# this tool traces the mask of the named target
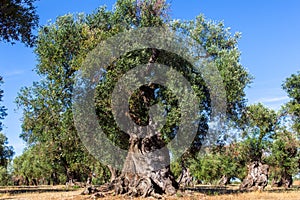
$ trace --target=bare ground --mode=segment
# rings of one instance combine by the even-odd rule
[[[236,186],[231,186],[224,188],[213,186],[198,186],[185,191],[180,191],[174,196],[170,197],[166,197],[165,199],[176,200],[174,199],[193,200],[254,200],[300,200],[300,187],[294,187],[291,189],[286,190],[282,188],[278,188],[274,189],[268,187],[266,191],[262,192],[243,192],[238,191]],[[77,200],[94,199],[89,196],[80,195],[83,189],[67,189],[63,186],[41,186],[37,187],[0,187],[0,200],[12,200],[16,199],[21,200],[69,200]],[[133,198],[122,196],[105,195],[105,197],[100,199],[106,200],[110,200],[114,199],[121,200],[121,199],[128,200]],[[142,200],[142,198],[135,198],[138,200]]]

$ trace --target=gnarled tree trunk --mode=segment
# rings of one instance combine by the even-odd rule
[[[179,185],[183,187],[184,188],[189,186],[193,186],[193,178],[190,173],[189,169],[183,166],[182,169],[181,175],[179,177],[177,181]]]
[[[165,146],[163,141],[160,137],[160,135],[154,135],[143,138],[132,137],[130,141],[130,148],[122,172],[121,176],[115,180],[115,190],[116,194],[126,194],[132,196],[141,196],[145,197],[150,196],[158,197],[158,196],[163,194],[172,195],[176,193],[176,189],[178,189],[178,185],[175,179],[170,170],[169,163],[170,163],[169,152]]]
[[[221,186],[225,186],[229,184],[230,182],[230,178],[227,176],[225,175],[224,174],[218,182],[219,185]]]
[[[106,166],[109,168],[111,176],[110,177],[110,182],[113,182],[117,177],[119,173],[118,174],[118,170],[110,165]]]
[[[114,190],[116,194],[124,194],[130,196],[136,197],[140,196],[145,197],[151,196],[158,198],[165,194],[167,195],[171,195],[175,194],[178,187],[178,185],[170,169],[170,160],[169,151],[166,147],[164,142],[161,138],[160,134],[150,134],[144,138],[140,138],[136,136],[132,135],[130,139],[130,147],[123,168],[121,175],[113,180],[113,181],[98,188],[91,186],[87,187],[83,194],[91,194],[95,193],[101,196],[110,191]]]
[[[246,178],[245,178],[240,186],[240,189],[245,190],[245,189],[250,190],[262,190],[267,186],[268,182],[268,174],[269,166],[267,165],[263,165],[261,162],[255,161],[248,165],[248,174]]]
[[[272,181],[272,187],[282,187],[282,186],[286,188],[290,188],[292,185],[293,181],[292,176],[286,173],[285,173],[280,177],[274,177]]]

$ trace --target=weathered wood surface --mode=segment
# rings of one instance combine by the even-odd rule
[[[293,182],[292,176],[288,174],[284,174],[280,177],[275,177],[272,179],[272,183],[271,186],[274,187],[281,187],[290,188],[292,186]]]
[[[267,186],[268,182],[268,176],[269,166],[257,161],[255,161],[248,165],[248,174],[240,186],[240,189],[243,190],[262,190]]]

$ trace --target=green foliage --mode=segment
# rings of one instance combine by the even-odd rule
[[[37,152],[35,148],[31,148],[25,150],[22,155],[18,156],[19,157],[14,158],[13,163],[14,175],[17,176],[27,177],[30,180],[34,179],[32,178],[40,179],[44,177],[50,177],[48,173],[49,173],[49,169],[52,167],[51,164],[46,161],[44,156],[42,155],[40,156],[38,152]]]
[[[287,93],[291,100],[285,105],[283,109],[289,114],[292,119],[293,123],[293,128],[299,135],[300,131],[300,72],[291,75],[291,77],[287,78],[282,86],[282,87]]]
[[[222,176],[226,176],[228,178],[239,178],[240,180],[244,179],[247,174],[247,164],[248,164],[254,161],[258,161],[270,164],[270,154],[275,155],[276,149],[276,140],[274,144],[271,143],[277,136],[276,130],[277,130],[279,121],[277,114],[274,110],[270,109],[259,103],[260,104],[251,105],[244,108],[242,118],[241,116],[242,138],[229,144],[229,145],[225,143],[208,149],[208,153],[203,156],[198,157],[198,160],[195,160],[190,167],[193,175],[197,178],[208,183],[212,183],[220,180]],[[290,154],[288,158],[292,158]]]
[[[283,105],[281,110],[280,117],[280,125],[277,130],[271,150],[271,154],[269,158],[269,161],[271,165],[271,176],[277,180],[281,178],[286,178],[290,176],[296,175],[300,170],[300,158],[299,149],[300,145],[299,141],[300,125],[300,72],[291,75],[289,78],[288,77],[282,85],[282,87],[287,93],[290,99],[290,101]]]
[[[11,181],[12,177],[10,173],[8,172],[7,168],[6,168],[2,166],[0,166],[0,185],[3,186],[11,185]]]
[[[162,26],[168,19],[168,13],[167,13],[169,6],[166,2],[166,0],[138,0],[140,1],[132,0],[117,0],[115,7],[114,13],[112,17],[115,24],[122,24],[128,29],[140,27]]]
[[[268,160],[271,165],[271,176],[277,180],[281,178],[285,179],[290,176],[291,177],[299,172],[300,168],[299,140],[300,126],[300,81],[300,72],[291,75],[289,78],[288,77],[282,85],[282,87],[287,93],[290,99],[291,100],[284,105],[280,111],[279,125],[277,129],[273,144],[271,150],[271,154]]]
[[[207,20],[202,16],[198,16],[196,20],[185,22],[175,21],[171,21],[167,18],[162,18],[163,24],[158,23],[150,17],[147,21],[151,21],[151,26],[169,26],[178,33],[184,33],[195,39],[198,43],[204,47],[212,61],[218,68],[225,85],[227,101],[227,109],[228,117],[238,124],[241,120],[240,118],[242,109],[245,105],[245,96],[244,89],[250,82],[252,78],[239,62],[240,53],[237,47],[237,43],[239,38],[239,33],[232,36],[223,23],[217,23]],[[127,71],[140,64],[144,64],[148,62],[152,52],[150,49],[131,52],[124,56],[107,68],[108,72],[103,75],[101,84],[97,87],[96,98],[96,109],[103,129],[110,138],[116,138],[112,141],[121,141],[125,143],[121,144],[126,147],[125,134],[120,130],[114,122],[114,118],[112,114],[110,102],[111,102],[110,95],[118,79]],[[157,62],[171,67],[182,73],[186,79],[190,82],[197,95],[201,101],[199,108],[202,112],[198,122],[199,126],[198,132],[190,148],[183,157],[184,160],[191,156],[195,156],[201,147],[208,128],[208,122],[211,112],[211,99],[215,94],[210,94],[208,86],[205,83],[200,73],[194,71],[192,65],[176,55],[160,50],[157,58]],[[175,135],[178,128],[178,119],[180,119],[178,107],[176,107],[176,97],[172,97],[170,92],[157,85],[154,89],[162,91],[155,101],[160,102],[164,102],[166,107],[171,109],[167,110],[167,123],[162,130],[166,143]],[[143,27],[144,25],[140,17],[146,15],[140,15],[136,13],[137,4],[133,4],[128,1],[119,1],[116,5],[123,5],[116,8],[115,16],[122,16],[124,27]],[[139,113],[140,119],[137,118],[137,113],[133,114],[133,110],[140,110],[136,107],[130,104],[131,112],[131,116],[137,124],[144,120],[147,125],[147,109],[140,109],[144,114]],[[122,10],[123,6],[127,8],[125,11]]]
[[[0,166],[1,166],[5,168],[7,167],[12,158],[14,154],[13,147],[11,146],[7,146],[8,143],[7,138],[4,134],[0,133]]]
[[[2,125],[1,119],[2,121],[7,114],[6,112],[7,110],[5,107],[0,105],[0,166],[6,168],[7,168],[8,165],[13,156],[14,152],[13,151],[13,147],[11,146],[7,146],[8,143],[7,138],[4,134],[1,133],[3,124]],[[3,92],[4,91],[0,88],[0,103],[2,102]],[[0,77],[0,87],[3,81],[1,75]]]
[[[290,75],[292,76],[286,79],[284,84],[283,85],[283,89],[287,92],[289,97],[292,99],[293,99],[298,103],[300,103],[300,72],[299,72],[295,74]]]
[[[51,176],[74,177],[82,181],[90,173],[98,169],[102,175],[106,173],[102,166],[90,156],[79,140],[74,124],[72,113],[72,87],[76,72],[80,67],[86,55],[100,42],[122,31],[140,27],[159,26],[172,29],[179,33],[186,33],[197,41],[206,50],[211,61],[216,65],[219,70],[225,86],[227,102],[227,109],[229,118],[238,124],[241,120],[241,111],[245,105],[245,97],[244,88],[251,82],[251,76],[239,62],[240,52],[237,47],[239,33],[232,36],[223,23],[217,23],[206,20],[202,15],[192,21],[175,23],[170,20],[167,14],[168,6],[164,0],[139,1],[131,0],[118,0],[113,11],[108,11],[104,8],[100,8],[90,15],[80,15],[74,16],[70,14],[58,17],[55,23],[44,26],[40,29],[35,50],[38,60],[36,71],[41,77],[41,81],[35,83],[30,87],[22,88],[16,101],[19,107],[23,109],[23,120],[21,137],[26,141],[29,147],[22,156],[16,159],[15,172],[30,177]],[[143,49],[126,54],[110,65],[97,89],[95,96],[96,111],[103,129],[111,140],[124,149],[128,147],[129,137],[119,129],[114,121],[110,104],[110,95],[117,80],[127,71],[140,64],[146,64],[153,53],[153,49]],[[157,103],[161,103],[167,111],[167,123],[162,131],[163,136],[167,142],[174,137],[178,128],[179,110],[176,96],[167,89],[159,85],[151,85],[138,89],[131,99],[130,110],[133,119],[141,124],[147,124],[148,118],[148,106]],[[201,116],[198,122],[199,127],[197,135],[190,149],[185,156],[195,156],[202,145],[203,139],[207,132],[209,118],[211,114],[211,99],[215,94],[211,94],[200,73],[193,70],[192,65],[182,58],[169,52],[159,50],[156,62],[172,67],[183,74],[191,84],[201,101],[199,108],[201,112]],[[152,96],[150,103],[140,104],[135,104],[136,100],[140,102],[142,98],[138,95],[146,91],[147,96]],[[203,161],[203,166],[210,166],[209,161]],[[230,166],[230,170],[225,173],[232,173],[234,166]],[[35,158],[38,151],[42,158]],[[153,95],[154,91],[160,91],[157,96]],[[224,171],[227,167],[220,166]],[[227,161],[223,163],[229,166]]]
[[[13,175],[16,177],[22,177],[25,179],[27,178],[29,181],[35,179],[39,182],[46,184],[64,184],[69,180],[65,172],[65,168],[59,163],[54,163],[52,157],[50,157],[54,155],[49,154],[39,146],[34,146],[25,150],[22,155],[14,158],[13,163]],[[85,181],[90,171],[84,171],[86,166],[89,166],[95,174],[96,178],[94,178],[94,183],[103,183],[108,180],[106,168],[91,158],[90,160],[84,162],[83,164],[77,161],[74,163],[70,163],[70,171],[74,173],[78,173],[78,176],[72,177],[78,180],[76,181]]]
[[[176,179],[181,175],[182,169],[182,165],[181,167],[180,162],[176,161],[172,161],[170,166],[171,168],[171,170],[173,174]]]
[[[220,164],[221,164],[219,159],[217,159],[217,156],[210,154],[206,154],[208,155],[201,156],[199,160],[195,160],[190,167],[190,169],[192,176],[206,184],[210,184],[214,183],[221,178],[222,174],[222,173],[219,169]]]
[[[202,14],[194,20],[183,23],[177,22],[173,23],[173,27],[189,35],[199,43],[206,50],[209,57],[213,59],[213,63],[218,69],[221,75],[223,83],[225,87],[227,100],[227,113],[233,122],[238,124],[240,121],[240,115],[246,103],[244,88],[251,83],[252,77],[246,69],[241,65],[240,60],[241,53],[237,47],[238,41],[241,36],[238,32],[232,35],[229,28],[225,27],[224,22],[216,22],[206,19]]]
[[[14,154],[13,148],[12,146],[8,146],[8,140],[6,136],[2,133],[1,133],[3,126],[2,122],[1,122],[7,114],[6,112],[7,110],[5,107],[0,104],[0,185],[6,185],[10,183],[10,174],[8,171],[8,166]],[[3,92],[4,91],[0,88],[0,103],[2,102]],[[3,81],[1,75],[0,77],[0,87]]]
[[[282,177],[283,178],[291,177],[299,172],[299,155],[298,151],[299,145],[299,141],[295,132],[291,132],[291,129],[286,125],[289,125],[289,116],[285,109],[290,106],[284,106],[282,110],[277,113],[272,110],[267,108],[261,104],[253,105],[248,107],[245,113],[246,128],[244,134],[244,139],[241,143],[241,154],[242,158],[246,163],[254,161],[258,161],[266,163],[270,166],[270,173],[271,177],[277,179]]]
[[[14,41],[20,41],[29,46],[33,46],[36,38],[33,34],[33,30],[37,28],[38,24],[38,18],[34,4],[35,0],[2,0],[0,6],[0,41],[10,42],[10,43],[14,44]]]
[[[218,146],[212,146],[205,155],[197,156],[207,133],[212,109],[211,98],[219,94],[211,94],[208,86],[203,79],[202,74],[193,70],[193,65],[177,55],[161,50],[157,50],[156,62],[172,67],[182,74],[191,84],[201,102],[199,106],[200,112],[197,134],[190,148],[181,159],[170,163],[174,176],[179,178],[183,165],[188,165],[194,177],[207,183],[213,183],[223,177],[244,179],[247,172],[246,165],[253,161],[262,161],[271,165],[271,176],[295,175],[299,170],[300,96],[300,72],[292,75],[281,85],[291,99],[283,108],[281,115],[292,120],[292,130],[282,125],[277,113],[261,104],[246,106],[245,88],[253,79],[239,61],[241,54],[238,48],[239,33],[232,35],[229,28],[225,27],[224,23],[207,20],[202,14],[191,21],[171,20],[168,15],[169,7],[165,0],[117,0],[114,10],[109,11],[104,7],[98,8],[93,14],[65,15],[57,18],[55,22],[42,27],[36,39],[31,31],[37,27],[38,19],[33,4],[35,0],[4,0],[0,6],[0,41],[12,42],[20,41],[29,46],[36,44],[35,53],[37,54],[38,64],[35,69],[41,80],[21,89],[16,100],[19,108],[23,109],[23,118],[21,138],[27,142],[28,147],[21,156],[15,157],[13,165],[14,175],[30,179],[44,179],[52,183],[65,183],[70,177],[84,182],[89,175],[94,174],[93,184],[102,184],[110,179],[109,169],[90,156],[82,144],[75,129],[72,110],[72,93],[75,74],[79,69],[87,54],[101,42],[112,36],[125,31],[142,27],[162,27],[172,29],[178,34],[183,33],[193,38],[207,53],[206,57],[218,68],[225,88],[228,125],[243,131],[241,141],[228,144],[224,142]],[[96,89],[95,100],[96,111],[101,125],[108,138],[124,150],[129,147],[129,136],[120,130],[115,122],[111,108],[111,93],[118,79],[129,70],[140,64],[147,64],[154,51],[153,49],[140,49],[122,56],[108,67]],[[166,124],[161,132],[166,143],[174,138],[179,127],[180,114],[177,97],[169,89],[157,84],[142,86],[132,94],[129,104],[131,118],[139,125],[146,126],[149,121],[149,107],[155,104],[163,105],[167,117]],[[13,148],[7,145],[7,138],[0,133],[0,184],[8,184],[11,176],[7,169],[13,154]],[[3,127],[2,121],[7,114],[5,106],[0,105],[0,132]],[[4,91],[0,89],[0,102],[1,104]],[[4,82],[0,76],[0,85]],[[173,156],[176,151],[171,149]]]
[[[3,120],[6,115],[7,117],[7,112],[6,114],[7,109],[3,106],[0,104],[0,133],[1,132],[3,127],[2,120]],[[4,100],[2,100],[3,96],[3,91],[0,87],[0,103]],[[3,84],[3,79],[0,75],[0,86]]]
[[[278,122],[277,115],[275,111],[264,106],[263,104],[259,103],[260,104],[251,105],[247,107],[244,114],[245,126],[243,134],[243,139],[244,139],[241,143],[241,148],[242,146],[241,152],[244,158],[247,162],[258,161],[262,161],[264,152],[267,152],[271,144],[271,141],[275,134],[275,129]]]
[[[273,177],[276,179],[289,175],[293,176],[299,173],[299,164],[298,162],[300,158],[300,155],[298,151],[299,147],[299,141],[292,132],[290,132],[285,129],[281,129],[283,130],[279,130],[276,134],[276,137],[272,145],[271,150],[271,154],[268,159],[271,167],[271,177]]]
[[[27,142],[28,146],[33,146],[44,159],[43,163],[48,163],[49,166],[43,171],[47,173],[47,178],[52,176],[53,182],[62,182],[72,178],[76,179],[79,181],[85,181],[93,166],[97,163],[88,153],[81,143],[74,126],[72,111],[72,86],[74,82],[74,74],[80,65],[82,56],[89,46],[87,40],[89,37],[93,38],[88,32],[88,25],[91,21],[91,16],[86,20],[81,14],[75,18],[73,15],[65,15],[57,19],[56,23],[44,27],[40,30],[35,51],[38,56],[38,65],[36,69],[37,73],[42,77],[41,81],[33,83],[33,86],[22,88],[16,100],[19,107],[23,109],[23,120],[21,137]],[[30,157],[25,157],[23,162],[30,162]],[[93,26],[97,25],[101,28],[103,24],[93,24]],[[100,12],[105,14],[103,9],[99,9]],[[99,15],[95,14],[96,18],[103,15]],[[102,23],[107,23],[104,19]],[[34,166],[28,166],[30,169]]]
[[[277,116],[275,111],[267,108],[261,104],[247,106],[243,110],[242,115],[238,122],[242,129],[242,138],[237,141],[233,141],[228,144],[228,140],[216,146],[212,146],[207,149],[207,153],[201,156],[197,159],[193,161],[190,167],[192,174],[198,179],[208,183],[213,183],[219,181],[224,175],[229,179],[234,178],[238,178],[241,180],[245,178],[247,174],[247,164],[253,161],[262,161],[266,162],[266,152],[270,151],[271,141],[274,137],[275,133],[275,128],[277,124]],[[235,129],[235,131],[239,131],[239,129]]]
[[[191,174],[197,179],[209,184],[216,183],[225,175],[229,180],[232,178],[237,178],[241,179],[245,177],[247,172],[246,166],[241,157],[239,150],[239,144],[232,144],[228,146],[216,146],[210,149],[210,151],[203,155],[199,154],[198,159],[193,160],[190,166]]]

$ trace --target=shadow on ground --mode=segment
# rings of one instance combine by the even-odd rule
[[[12,195],[26,193],[39,193],[56,192],[67,192],[76,190],[74,189],[56,188],[43,187],[35,186],[34,186],[17,186],[19,187],[15,187],[3,188],[5,187],[1,188],[0,186],[0,194],[8,194]]]
[[[248,190],[239,190],[237,185],[225,186],[208,186],[198,185],[198,186],[186,188],[187,189],[181,189],[181,191],[190,191],[202,193],[208,195],[220,195],[233,194],[237,194],[253,192],[254,191]],[[279,193],[293,191],[299,191],[300,193],[300,186],[294,186],[290,188],[267,188],[263,191],[267,192],[274,193]]]

